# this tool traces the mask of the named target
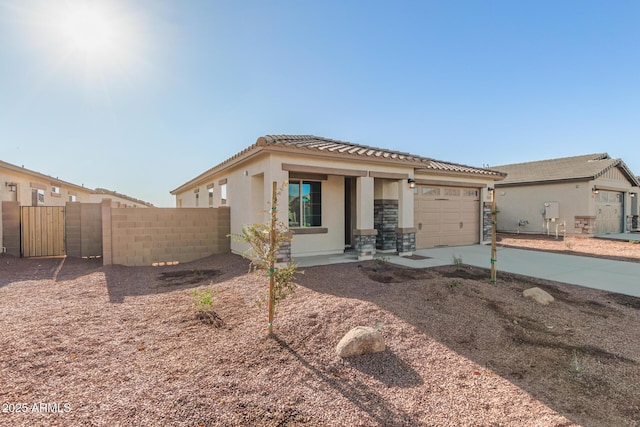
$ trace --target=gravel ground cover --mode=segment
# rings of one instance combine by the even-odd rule
[[[299,291],[278,308],[273,337],[266,334],[266,312],[255,304],[258,293],[266,287],[266,278],[247,273],[248,263],[237,255],[222,255],[187,264],[161,267],[101,266],[101,260],[65,259],[18,259],[0,255],[0,404],[0,425],[15,426],[51,425],[282,426],[574,426],[637,426],[640,421],[640,299],[503,273],[496,285],[490,285],[487,270],[452,265],[433,269],[405,269],[377,261],[306,268],[298,277]],[[335,355],[335,345],[348,330],[358,325],[380,328],[388,349],[381,353],[342,359]],[[194,316],[192,291],[205,289],[211,282],[218,293],[214,310],[222,322],[211,324]],[[544,307],[522,297],[522,291],[536,285],[556,297],[556,302]],[[518,245],[502,235],[501,244]],[[526,239],[514,239],[524,248]]]

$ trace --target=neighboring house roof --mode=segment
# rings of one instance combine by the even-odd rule
[[[148,202],[132,197],[110,190],[102,188],[97,188],[92,192],[95,194],[111,195],[112,196],[118,197],[122,199],[128,200],[132,202],[142,204],[148,207],[153,207],[154,205]]]
[[[294,152],[301,154],[337,156],[347,159],[358,159],[405,164],[411,165],[419,172],[435,171],[452,174],[477,175],[488,177],[498,180],[504,179],[504,174],[498,171],[446,162],[408,153],[358,144],[310,135],[267,135],[258,138],[254,144],[170,192],[175,193],[183,189],[196,184],[202,179],[220,171],[258,152],[268,150]]]
[[[69,187],[91,194],[106,194],[116,196],[134,202],[143,204],[149,207],[153,206],[152,204],[129,196],[112,191],[100,188],[94,190],[94,189],[89,188],[68,182],[52,176],[43,174],[39,172],[28,169],[23,166],[19,166],[0,160],[0,169],[4,169],[28,175],[37,178],[50,181],[52,185]]]
[[[50,181],[51,183],[62,186],[63,185],[82,191],[89,193],[93,191],[89,188],[61,180],[59,178],[47,175],[19,166],[6,162],[0,160],[0,169],[4,169],[15,172],[28,175],[37,178]]]
[[[638,178],[629,169],[621,159],[612,158],[606,153],[592,154],[521,163],[496,166],[491,168],[508,174],[506,179],[497,185],[502,186],[571,181],[586,180],[592,180],[601,176],[611,169],[617,167],[634,186],[640,185]]]

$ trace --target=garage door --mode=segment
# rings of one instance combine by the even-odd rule
[[[596,206],[596,217],[595,234],[620,233],[623,231],[623,194],[619,192],[599,190],[595,196]]]
[[[418,185],[414,191],[414,220],[417,228],[416,239],[416,245],[418,249],[440,246],[459,246],[479,243],[480,225],[480,190],[476,188],[442,187]]]

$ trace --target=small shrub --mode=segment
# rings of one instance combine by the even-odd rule
[[[210,287],[203,290],[194,289],[192,293],[193,297],[193,306],[195,313],[199,312],[208,311],[212,309],[214,302],[215,297],[217,294],[213,287],[213,282],[210,282]]]
[[[375,266],[374,271],[383,270],[385,270],[389,265],[389,258],[385,256],[376,256],[375,262]]]
[[[583,375],[585,370],[584,366],[580,361],[577,356],[577,354],[574,350],[573,355],[570,364],[570,371],[569,369],[570,374],[574,376],[579,377]]]
[[[448,285],[450,289],[451,288],[455,288],[461,285],[462,283],[461,281],[457,280],[453,279],[455,280],[451,280]]]
[[[456,269],[457,270],[458,270],[462,269],[463,265],[463,262],[462,255],[456,256],[455,254],[453,255],[452,256],[453,262],[452,262]]]
[[[573,241],[569,240],[565,240],[565,242],[564,242],[567,249],[570,250],[572,249],[574,245]]]
[[[193,301],[193,307],[196,319],[208,324],[218,327],[222,326],[224,323],[218,315],[212,308],[215,302],[215,298],[219,292],[214,290],[213,282],[210,282],[210,286],[203,290],[194,289],[192,293]]]

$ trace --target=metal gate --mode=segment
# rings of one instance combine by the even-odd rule
[[[21,208],[21,256],[26,257],[55,256],[65,255],[65,207],[30,207],[26,206]]]

